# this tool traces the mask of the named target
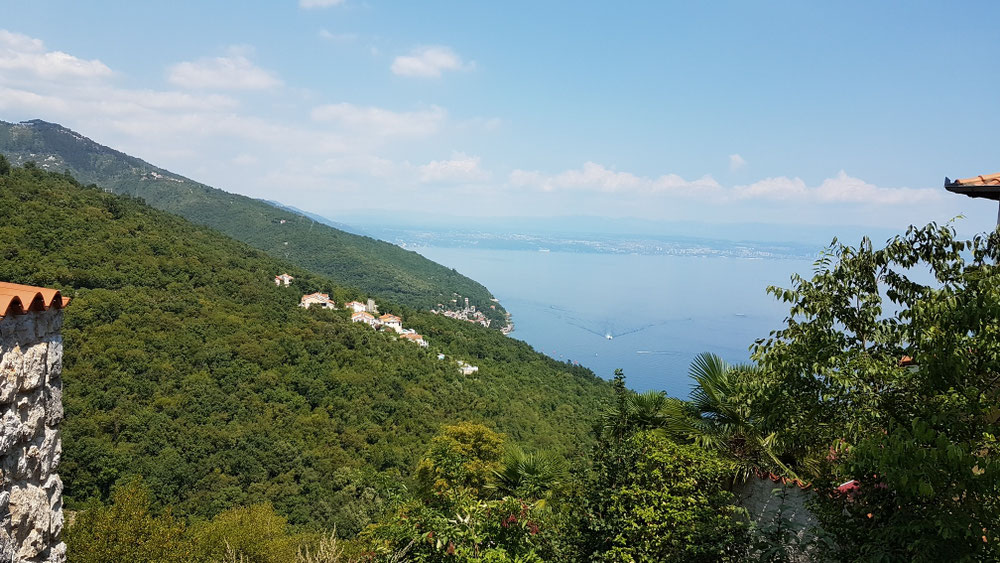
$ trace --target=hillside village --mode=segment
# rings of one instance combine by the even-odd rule
[[[344,303],[343,308],[351,312],[351,318],[352,322],[365,324],[375,330],[392,331],[399,335],[399,339],[411,342],[425,348],[429,347],[428,341],[413,329],[407,328],[403,326],[401,317],[388,313],[380,315],[376,301],[370,298],[364,303],[357,300]],[[306,309],[313,307],[334,310],[338,308],[334,300],[326,293],[315,292],[303,295],[300,300],[299,307]],[[274,284],[279,287],[288,287],[292,285],[294,278],[285,272],[274,277]],[[459,371],[465,375],[471,375],[477,373],[479,368],[464,361],[457,360]],[[444,354],[438,354],[438,360],[444,360]],[[489,326],[489,319],[485,319],[483,326]]]
[[[453,297],[450,301],[449,307],[442,303],[438,303],[430,312],[434,314],[439,314],[446,317],[473,323],[479,324],[487,328],[491,326],[491,319],[488,317],[474,305],[470,305],[470,299],[453,292]],[[500,331],[506,335],[513,331],[513,325],[511,321],[509,313],[506,314],[507,325]],[[493,304],[489,306],[492,310],[496,310],[498,301],[496,298],[491,298]]]

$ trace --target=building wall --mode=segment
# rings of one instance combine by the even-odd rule
[[[62,311],[54,308],[47,311],[0,317],[0,562],[63,562],[66,558],[66,546],[59,539],[63,525],[62,496],[62,483],[56,471],[61,455],[61,440],[58,427],[63,417],[61,372],[63,343],[59,333],[62,322]]]

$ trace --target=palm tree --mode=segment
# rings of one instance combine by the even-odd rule
[[[766,375],[755,365],[730,365],[714,354],[704,353],[696,357],[689,372],[695,382],[688,401],[670,400],[663,414],[663,428],[673,437],[690,441],[704,448],[714,450],[738,463],[744,476],[760,466],[773,468],[789,476],[796,477],[793,471],[779,459],[781,446],[778,433],[768,427],[764,401],[756,400]]]
[[[546,454],[528,454],[516,447],[508,450],[500,470],[495,472],[495,482],[492,486],[498,497],[512,496],[527,500],[536,501],[538,507],[544,507],[563,483],[566,471],[564,464],[559,459]]]
[[[616,440],[620,440],[632,433],[640,430],[661,428],[664,424],[664,413],[668,403],[672,401],[663,391],[650,391],[639,393],[627,391],[619,397],[615,405],[607,410],[602,415],[602,427],[605,434]]]

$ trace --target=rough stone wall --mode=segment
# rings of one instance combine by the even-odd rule
[[[761,531],[772,531],[778,526],[791,531],[794,535],[784,535],[789,560],[797,563],[813,561],[816,557],[814,542],[815,538],[814,531],[819,525],[818,520],[805,504],[815,493],[808,490],[803,490],[791,483],[776,482],[766,477],[751,477],[751,478],[735,491],[738,504],[747,510],[750,520]]]
[[[62,311],[54,308],[46,311],[0,317],[0,563],[17,562],[65,562],[66,548],[59,538],[63,526],[62,483],[56,471],[61,455],[61,440],[58,428],[63,417],[61,372],[63,347],[61,335]]]

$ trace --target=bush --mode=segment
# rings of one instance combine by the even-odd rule
[[[653,431],[645,431],[634,435],[617,444],[598,450],[593,479],[589,486],[589,534],[594,560],[613,562],[647,562],[740,560],[746,549],[748,538],[747,526],[727,489],[733,470],[732,464],[705,450],[672,442]]]

